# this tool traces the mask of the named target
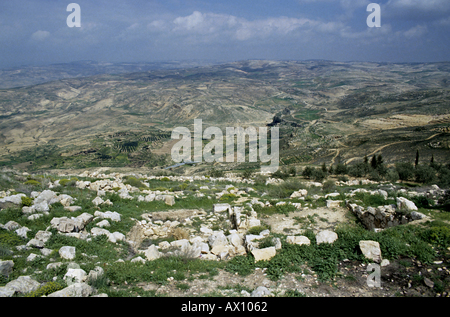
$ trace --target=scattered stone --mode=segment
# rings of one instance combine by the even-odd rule
[[[0,260],[0,274],[4,276],[9,276],[10,273],[11,275],[14,266],[14,262],[12,260],[8,260],[4,261]]]
[[[76,283],[80,283],[86,281],[87,277],[87,273],[82,269],[78,268],[69,268],[67,272],[64,276],[63,278],[65,282],[69,285]]]
[[[27,236],[27,232],[32,230],[28,229],[30,228],[25,227],[21,227],[21,228],[15,230],[16,234],[23,238],[27,239],[28,238]]]
[[[6,287],[0,287],[0,297],[12,297],[14,295],[15,291],[14,289]]]
[[[317,244],[326,243],[332,243],[338,239],[338,235],[335,232],[327,230],[325,230],[320,232],[314,237],[316,238],[316,242]]]
[[[40,283],[36,281],[29,276],[19,276],[18,278],[6,284],[5,287],[8,288],[12,289],[13,291],[17,293],[26,294],[36,290],[40,287]]]
[[[44,242],[40,240],[33,238],[35,239],[31,239],[26,245],[26,246],[31,247],[38,248],[40,249],[44,247]]]
[[[107,229],[99,228],[95,227],[91,229],[91,235],[95,237],[95,236],[104,235],[108,236],[108,238],[111,234]]]
[[[390,265],[390,261],[387,259],[383,259],[380,264],[381,267],[384,267]]]
[[[269,248],[258,249],[254,248],[251,252],[255,259],[255,262],[267,260],[269,260],[275,256],[276,255],[276,251],[275,247],[267,247]]]
[[[106,227],[110,227],[110,223],[106,220],[103,220],[99,222],[95,225],[101,228]]]
[[[148,247],[148,248],[144,253],[147,259],[147,260],[151,261],[157,259],[161,257],[161,253],[160,253],[155,245],[152,245]]]
[[[359,242],[359,244],[360,248],[364,256],[368,259],[372,260],[377,263],[381,263],[381,251],[379,243],[375,241],[367,240],[363,240]]]
[[[429,288],[433,288],[434,286],[434,282],[430,280],[431,279],[425,277],[424,280],[425,285],[429,287]]]
[[[272,294],[270,290],[267,287],[263,286],[259,286],[251,293],[251,297],[261,297],[272,296]]]
[[[397,197],[396,200],[397,204],[397,208],[400,210],[415,211],[419,210],[418,209],[416,205],[411,201],[403,197]]]
[[[216,246],[223,245],[227,245],[228,243],[228,241],[226,237],[222,231],[220,231],[214,233],[208,237],[208,242],[211,248],[213,248]]]
[[[10,221],[8,222],[3,226],[5,230],[12,231],[18,229],[22,226],[16,222],[14,221]]]
[[[290,244],[305,245],[310,245],[310,239],[305,236],[289,236],[286,238],[286,242]]]
[[[85,283],[75,283],[59,291],[47,295],[47,297],[87,297],[93,293],[93,288],[87,284]]]
[[[48,231],[44,231],[40,230],[42,231],[38,231],[35,236],[35,239],[42,241],[44,243],[45,243],[51,238],[52,234],[52,233]]]
[[[328,200],[326,202],[327,204],[327,208],[339,208],[341,203],[344,201],[338,200]]]
[[[104,203],[104,200],[100,197],[97,196],[93,201],[92,199],[92,203],[96,206],[97,206]]]
[[[120,222],[121,220],[121,216],[119,213],[115,212],[108,211],[104,212],[96,211],[94,214],[94,216],[99,217],[103,219],[109,219],[116,222]]]
[[[230,204],[226,203],[221,203],[223,204],[214,204],[214,213],[218,213],[222,212],[229,211],[231,208]]]
[[[164,201],[165,199],[165,204],[171,206],[173,206],[175,203],[175,197],[171,195],[166,195]]]
[[[60,255],[63,259],[72,260],[75,258],[76,254],[76,248],[71,246],[64,246],[60,248],[59,253]]]
[[[78,206],[66,206],[68,207],[64,207],[64,209],[69,211],[70,212],[76,212],[82,209],[82,207]]]

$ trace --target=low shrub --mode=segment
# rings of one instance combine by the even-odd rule
[[[130,176],[129,175],[123,183],[135,187],[139,188],[146,187],[141,181],[134,177]]]
[[[25,295],[25,297],[40,297],[45,296],[65,288],[65,286],[60,283],[51,281],[47,283],[43,286],[34,291],[31,292]]]
[[[26,206],[28,207],[32,206],[33,203],[33,199],[29,197],[23,196],[21,196],[22,204],[22,206]]]
[[[40,182],[33,179],[29,179],[31,180],[27,180],[24,184],[26,185],[37,186],[41,186],[41,183]]]

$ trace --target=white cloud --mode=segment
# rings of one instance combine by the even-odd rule
[[[425,12],[435,12],[450,11],[450,1],[446,0],[425,0],[427,1],[421,0],[389,0],[387,4],[388,7],[397,8],[403,10],[411,10]]]
[[[308,32],[315,30],[319,33],[339,33],[338,29],[344,25],[339,22],[325,22],[303,18],[276,17],[272,17],[250,21],[246,19],[224,14],[206,13],[196,11],[188,16],[178,17],[171,21],[160,20],[156,20],[148,24],[148,30],[187,35],[208,35],[204,38],[209,40],[213,37],[221,38],[225,37],[241,41],[265,38],[272,36],[288,36],[298,34],[300,32]]]
[[[50,36],[50,32],[46,31],[39,30],[32,34],[31,38],[36,41],[42,41],[49,37]]]
[[[428,32],[428,29],[426,25],[418,25],[416,26],[411,28],[403,33],[404,36],[409,39],[421,37]]]

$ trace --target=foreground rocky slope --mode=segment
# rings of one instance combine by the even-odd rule
[[[385,274],[398,266],[398,255],[410,264],[404,268],[426,268],[425,275],[430,275],[429,265],[434,265],[445,282],[434,288],[435,282],[419,273],[415,275],[424,296],[448,295],[448,251],[445,247],[447,230],[443,232],[444,243],[434,245],[435,251],[425,246],[426,256],[414,249],[410,258],[386,245],[383,239],[379,242],[372,239],[389,227],[420,226],[436,217],[432,211],[419,209],[410,199],[420,196],[437,202],[446,192],[436,186],[420,191],[400,189],[396,185],[366,181],[356,182],[379,189],[366,189],[348,182],[336,182],[335,192],[323,192],[322,183],[295,183],[301,186],[282,199],[271,196],[270,189],[287,182],[266,177],[265,184],[259,185],[253,180],[233,176],[220,178],[175,176],[128,175],[118,173],[85,172],[78,175],[43,178],[40,186],[26,193],[15,193],[11,188],[0,193],[1,237],[0,271],[3,278],[0,290],[2,296],[42,295],[55,296],[107,296],[124,295],[124,290],[130,282],[146,295],[192,296],[210,294],[217,296],[288,296],[292,295],[329,296],[378,296],[409,295],[410,286],[405,288],[403,278],[396,278],[394,283],[384,274],[384,283],[393,283],[389,288],[370,288],[365,281],[368,275],[364,270],[368,263],[379,263]],[[332,257],[336,267],[329,269],[320,264],[320,252],[340,250],[349,238],[341,226],[360,223],[367,228],[353,243],[354,259]],[[277,263],[294,252],[301,254],[306,250],[318,252],[317,256],[295,268],[281,267]],[[173,259],[183,259],[182,263],[194,263],[205,268],[185,272],[179,267],[171,271],[169,265]],[[376,197],[391,203],[380,206],[366,206],[366,197]],[[147,277],[133,276],[121,271],[126,270],[144,270]],[[342,292],[325,286],[331,282],[337,284]],[[152,263],[165,263],[167,270],[163,271]],[[178,184],[176,188],[163,188],[161,184]],[[335,278],[341,275],[354,277],[350,280]]]

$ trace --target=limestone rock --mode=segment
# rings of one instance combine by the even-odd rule
[[[95,225],[101,228],[106,227],[110,227],[110,223],[106,220],[103,220],[99,222]]]
[[[21,227],[21,228],[15,230],[16,234],[26,239],[28,238],[27,236],[27,232],[32,230],[28,229],[30,228],[25,227]]]
[[[214,204],[214,213],[218,213],[227,211],[232,208],[231,207],[230,204],[226,203],[223,203],[219,204]]]
[[[0,275],[6,276],[10,276],[8,275],[11,274],[14,266],[14,262],[12,260],[8,260],[4,261],[0,260]]]
[[[259,286],[251,293],[251,297],[261,297],[270,296],[272,295],[271,291],[264,286]]]
[[[151,261],[157,259],[161,257],[161,253],[160,253],[155,245],[151,245],[145,252],[145,257],[146,255],[147,260]]]
[[[20,224],[16,223],[18,222],[12,221],[7,222],[4,226],[3,226],[5,230],[11,231],[21,228]]]
[[[338,239],[338,237],[336,233],[332,231],[326,230],[325,230],[318,233],[315,238],[316,238],[316,242],[317,244],[326,243],[332,243]]]
[[[328,200],[326,202],[327,204],[327,208],[339,208],[341,203],[343,202],[340,200]]]
[[[397,204],[397,208],[400,210],[415,211],[419,210],[418,209],[416,205],[411,201],[403,197],[397,197],[396,200]]]
[[[14,289],[6,287],[0,287],[0,298],[3,297],[12,297],[14,295],[15,291]]]
[[[226,237],[222,231],[218,232],[216,232],[209,236],[208,238],[208,242],[211,248],[213,248],[216,246],[223,245],[227,245],[228,243],[228,241]]]
[[[301,189],[291,194],[290,198],[295,198],[306,197],[308,193],[308,191],[304,189]]]
[[[50,231],[44,231],[40,230],[42,231],[38,231],[35,236],[35,239],[42,241],[44,243],[48,241],[51,238],[52,234]]]
[[[363,240],[359,242],[359,244],[360,248],[364,256],[368,259],[372,260],[377,263],[381,263],[381,251],[379,243],[375,241],[367,240]]]
[[[36,239],[31,239],[26,245],[26,246],[38,248],[43,248],[44,246],[44,242],[40,240]]]
[[[236,247],[243,245],[243,239],[236,233],[232,233],[227,237],[230,244]]]
[[[39,212],[48,212],[50,210],[48,202],[44,200],[45,201],[38,202],[34,202],[33,207],[34,207],[34,211]]]
[[[109,219],[116,222],[120,222],[121,220],[121,216],[119,213],[115,212],[108,211],[104,212],[96,211],[94,214],[94,216],[99,217],[103,219]]]
[[[50,190],[43,190],[34,200],[34,205],[38,204],[45,201],[48,205],[51,204],[52,200],[57,198],[57,194],[54,192]],[[55,203],[58,200],[54,200]]]
[[[91,233],[93,237],[94,236],[105,235],[109,237],[111,233],[107,230],[102,228],[99,228],[95,227],[91,229]]]
[[[254,248],[251,252],[254,257],[256,262],[265,260],[269,260],[275,256],[276,255],[276,251],[275,247],[267,247],[269,248],[259,249]]]
[[[95,280],[102,276],[104,273],[104,271],[102,267],[96,266],[94,269],[89,272],[87,279],[87,281],[92,280],[90,281]]]
[[[59,253],[60,255],[63,259],[72,260],[75,258],[76,254],[76,248],[71,246],[64,246],[59,249]]]
[[[116,243],[118,241],[124,241],[125,239],[125,235],[119,232],[113,232],[108,236],[108,240],[113,243]]]
[[[65,282],[69,285],[76,283],[80,283],[86,281],[87,277],[87,273],[82,269],[77,269],[69,268],[67,272],[64,276],[63,278]]]
[[[64,208],[64,209],[69,211],[70,212],[76,212],[82,209],[82,207],[80,206],[67,206],[65,207]]]
[[[290,244],[305,245],[310,245],[310,239],[305,236],[289,236],[286,238],[286,242]]]
[[[16,205],[20,205],[22,204],[22,200],[21,196],[26,197],[26,195],[24,194],[18,194],[14,195],[8,196],[7,197],[0,199],[0,202],[4,203],[8,203],[8,202]]]
[[[18,293],[25,294],[29,293],[36,290],[40,287],[40,283],[36,281],[29,276],[19,276],[18,278],[6,284],[5,287],[13,290]]]
[[[96,206],[100,205],[100,204],[104,203],[103,199],[101,197],[97,196],[93,201],[92,199],[92,203]]]
[[[46,297],[87,297],[93,293],[93,288],[87,284],[85,283],[75,283],[59,291],[50,294]]]
[[[171,195],[166,195],[164,201],[165,199],[165,204],[171,206],[173,206],[175,203],[175,197]]]

